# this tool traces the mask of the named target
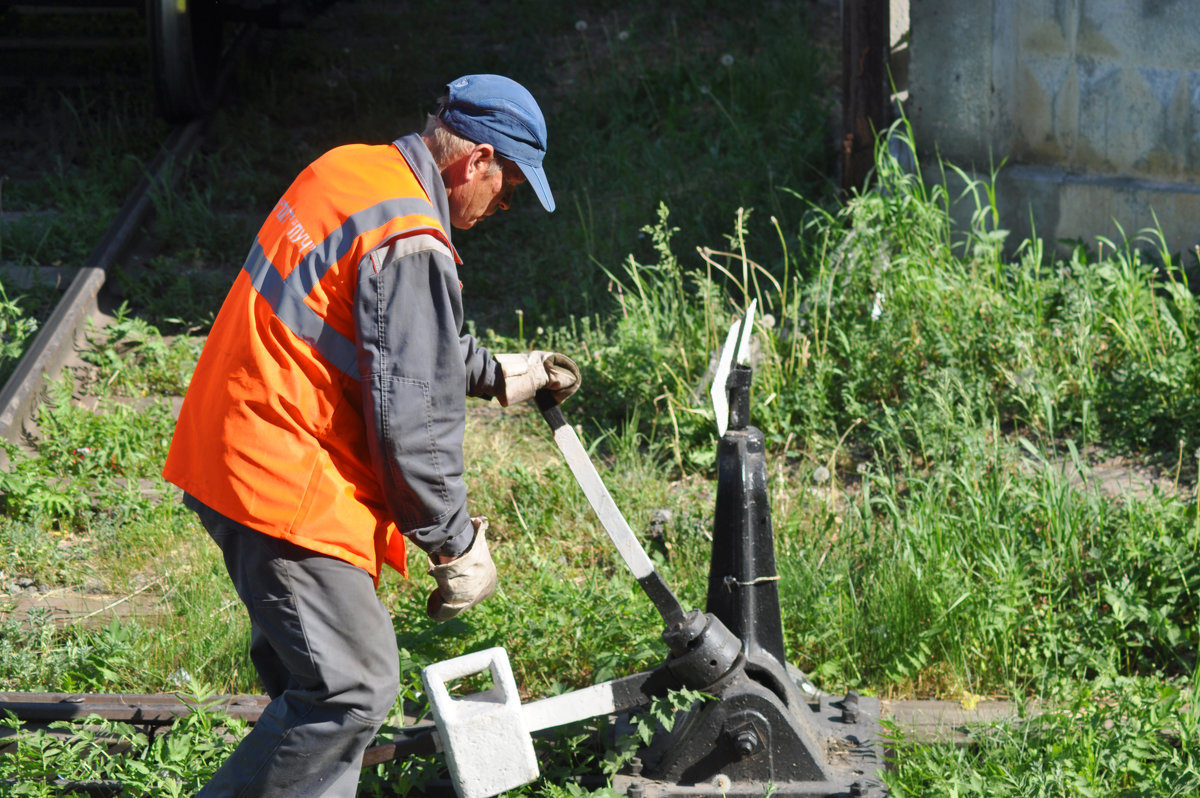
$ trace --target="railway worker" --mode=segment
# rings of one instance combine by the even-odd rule
[[[500,75],[469,75],[452,82],[424,133],[404,136],[389,145],[347,145],[325,153],[301,173],[268,216],[212,328],[182,407],[164,472],[221,548],[230,577],[251,618],[251,658],[272,701],[256,725],[200,794],[204,796],[354,796],[362,754],[395,704],[400,678],[392,619],[374,593],[384,563],[405,574],[405,540],[426,551],[435,585],[425,609],[434,620],[446,620],[491,595],[498,580],[485,537],[486,519],[470,516],[462,471],[466,396],[493,397],[508,406],[546,387],[563,399],[578,386],[578,371],[565,356],[541,352],[494,356],[462,331],[463,309],[451,228],[468,229],[509,204],[514,187],[527,181],[547,212],[555,207],[542,165],[547,143],[543,114],[527,89]]]

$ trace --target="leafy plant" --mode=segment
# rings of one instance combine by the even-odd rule
[[[213,695],[200,689],[185,698],[195,709],[174,722],[167,732],[151,737],[131,725],[91,716],[78,724],[60,721],[51,723],[47,729],[25,730],[11,715],[0,723],[11,731],[8,741],[12,748],[0,762],[0,779],[5,779],[15,795],[57,795],[56,783],[115,782],[126,794],[180,796],[191,795],[203,785],[247,731],[247,724],[207,705]],[[136,753],[131,756],[118,753],[123,749]]]
[[[199,353],[199,342],[187,336],[178,336],[168,342],[155,327],[139,317],[131,315],[128,303],[124,302],[115,310],[113,320],[100,331],[93,330],[87,335],[90,347],[80,352],[81,359],[98,367],[95,379],[103,384],[103,391],[115,396],[182,395],[186,390]]]
[[[681,687],[653,700],[642,712],[633,713],[629,720],[630,730],[619,738],[605,756],[602,769],[610,779],[628,765],[639,751],[650,745],[657,735],[670,732],[681,717],[689,713],[699,711],[704,703],[714,697],[699,691]]]
[[[10,298],[2,283],[0,283],[0,380],[6,380],[16,366],[39,327],[37,320],[24,311],[21,306],[21,297]]]
[[[34,691],[47,690],[57,683],[62,673],[80,669],[89,656],[89,647],[75,636],[59,634],[50,611],[44,608],[34,608],[23,615],[7,614],[0,621],[0,685],[6,690]]]

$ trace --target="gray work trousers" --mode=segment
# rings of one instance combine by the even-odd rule
[[[357,789],[362,754],[394,706],[399,687],[398,653],[390,616],[376,596],[373,580],[365,571],[341,560],[315,553],[240,525],[187,496],[184,503],[194,510],[223,552],[226,568],[251,620],[250,656],[271,701],[251,731],[200,792],[197,798],[353,798]]]

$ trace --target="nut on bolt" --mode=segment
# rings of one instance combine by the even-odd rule
[[[756,734],[750,730],[745,730],[737,734],[734,743],[736,751],[743,757],[749,756],[756,752],[759,746],[759,741]]]
[[[752,723],[744,723],[726,730],[725,734],[739,758],[746,758],[759,752],[763,747],[763,739],[759,732]]]

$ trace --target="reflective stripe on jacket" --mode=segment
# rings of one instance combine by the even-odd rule
[[[244,525],[362,567],[377,578],[382,561],[405,573],[404,532],[429,551],[460,552],[471,541],[461,454],[465,395],[494,396],[499,366],[471,337],[461,335],[462,312],[456,253],[449,239],[445,188],[423,141],[413,134],[388,145],[349,145],[327,152],[299,175],[267,218],[213,326],[185,398],[163,476],[214,510]]]

